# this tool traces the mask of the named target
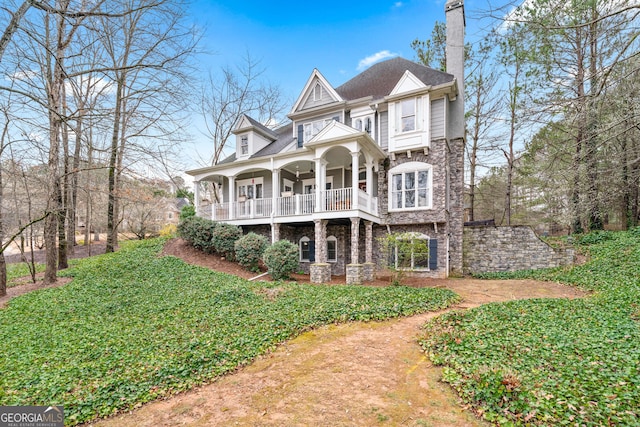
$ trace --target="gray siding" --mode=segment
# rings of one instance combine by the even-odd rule
[[[431,115],[430,119],[431,123],[431,139],[445,138],[445,122],[444,124],[445,114],[444,108],[445,106],[445,102],[444,97],[440,99],[434,100],[431,103]]]
[[[315,82],[310,89],[310,93],[308,97],[302,106],[300,110],[303,110],[323,105],[330,103],[335,101],[323,85],[322,89],[322,96],[320,100],[314,101],[314,97],[313,93],[315,86]]]
[[[380,128],[379,131],[380,137],[380,141],[378,141],[379,146],[384,149],[388,148],[389,131],[388,122],[388,112],[380,112],[379,120],[379,124]]]

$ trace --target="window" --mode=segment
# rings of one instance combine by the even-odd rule
[[[429,270],[430,266],[430,241],[427,235],[416,233],[408,233],[407,238],[398,240],[393,251],[394,262],[396,269],[411,270]]]
[[[426,209],[431,208],[431,187],[432,173],[430,165],[418,162],[410,162],[391,169],[389,174],[390,178],[389,184],[391,195],[389,209],[394,210],[417,209]]]
[[[312,122],[308,122],[304,124],[304,141],[307,142],[313,138],[316,135],[325,127],[333,121],[339,121],[339,115],[330,119],[326,119],[318,120]]]
[[[415,99],[408,99],[400,102],[400,126],[401,132],[405,132],[414,131],[416,128],[416,106]]]
[[[305,262],[315,262],[314,244],[315,242],[310,240],[308,237],[305,236],[300,239],[299,243],[300,253],[300,261]]]
[[[248,153],[248,136],[242,136],[241,139],[240,149],[241,153],[239,154],[243,155],[247,155]]]
[[[327,239],[327,258],[328,262],[337,262],[337,238],[334,236],[329,236]]]
[[[356,119],[355,121],[354,128],[358,130],[358,131],[362,131],[362,120],[360,119]]]
[[[372,122],[370,117],[367,117],[366,116],[364,124],[365,123],[364,129],[370,136],[371,134],[371,126]]]

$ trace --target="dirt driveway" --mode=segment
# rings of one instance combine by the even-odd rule
[[[95,424],[102,426],[306,426],[481,426],[486,425],[460,404],[456,396],[447,385],[440,382],[440,369],[432,367],[415,340],[422,324],[440,313],[428,313],[421,315],[384,322],[356,323],[326,326],[304,334],[282,345],[273,353],[263,356],[250,365],[209,385],[164,400],[150,403],[134,411]],[[552,283],[529,281],[484,281],[468,279],[438,281],[436,286],[446,286],[465,298],[459,308],[469,308],[488,302],[539,297],[575,298],[585,295],[574,288]]]

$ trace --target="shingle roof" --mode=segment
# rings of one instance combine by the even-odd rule
[[[433,86],[453,81],[454,77],[453,75],[424,66],[400,57],[396,57],[391,59],[375,64],[342,85],[336,88],[336,90],[344,100],[352,100],[370,96],[376,99],[389,95],[407,69],[425,84]]]
[[[293,142],[292,123],[289,123],[273,131],[277,136],[276,140],[265,147],[251,156],[250,158],[262,157],[279,153],[287,146]]]
[[[276,133],[271,129],[270,129],[251,117],[245,114],[244,117],[249,121],[251,125],[259,130],[260,130],[266,135],[272,136],[273,138],[277,137]]]

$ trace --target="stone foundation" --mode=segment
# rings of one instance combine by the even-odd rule
[[[310,281],[313,283],[319,283],[317,284],[327,283],[331,281],[331,265],[327,263],[315,263],[310,265]]]
[[[363,277],[364,281],[374,281],[375,279],[375,273],[376,267],[374,263],[369,262],[364,264],[363,265]]]
[[[364,275],[364,266],[361,264],[348,264],[346,267],[346,284],[351,285],[359,285],[363,283]]]

